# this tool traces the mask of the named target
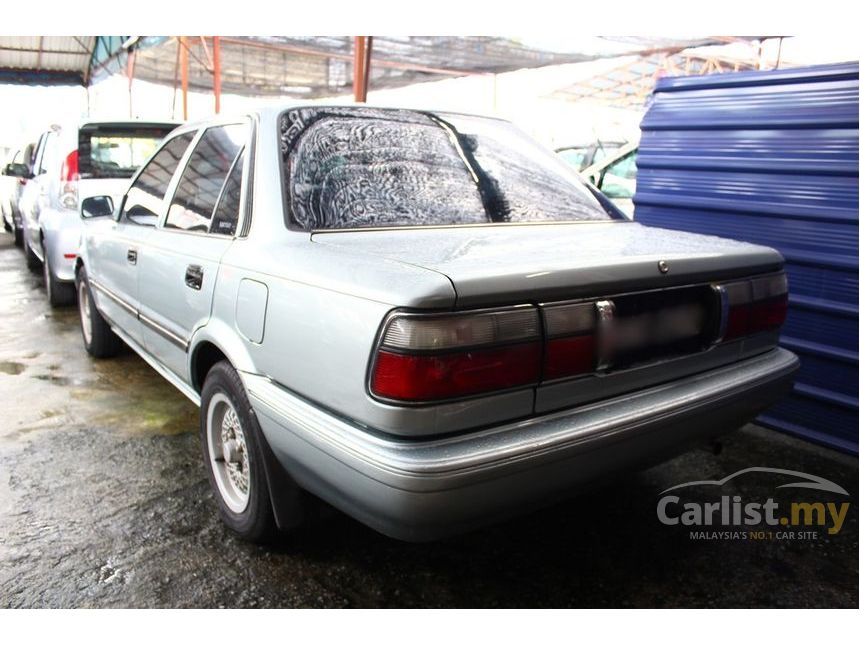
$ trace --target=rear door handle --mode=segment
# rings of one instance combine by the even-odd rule
[[[137,249],[128,249],[127,254],[127,260],[129,264],[136,265],[137,261]]]
[[[189,265],[186,270],[185,277],[185,283],[188,287],[199,291],[202,287],[203,279],[203,270],[201,266],[197,265]]]

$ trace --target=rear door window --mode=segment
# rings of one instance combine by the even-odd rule
[[[51,145],[52,139],[56,136],[51,130],[43,134],[39,140],[38,147],[35,158],[34,170],[34,174],[38,175],[47,172],[52,159],[51,151],[53,146]]]
[[[212,127],[206,130],[192,153],[179,181],[168,211],[165,227],[189,231],[208,232],[215,208],[226,182],[228,175],[245,143],[248,127],[242,123]],[[241,182],[241,174],[237,180]]]
[[[78,134],[78,157],[79,171],[82,179],[95,178],[130,178],[140,166],[144,162],[154,153],[162,140],[175,126],[167,124],[162,126],[142,126],[118,124],[88,124],[81,127]]]
[[[161,205],[172,177],[176,171],[185,152],[195,135],[195,132],[186,132],[172,139],[148,162],[127,193],[122,219],[139,225],[156,226],[161,210]]]

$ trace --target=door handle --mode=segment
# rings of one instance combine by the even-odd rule
[[[203,270],[201,266],[197,265],[189,265],[186,270],[185,275],[185,285],[195,290],[199,290],[202,288],[203,278]]]
[[[133,265],[136,265],[137,261],[137,249],[128,249],[127,254],[127,262]]]

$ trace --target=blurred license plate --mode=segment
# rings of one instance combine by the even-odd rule
[[[642,298],[634,296],[624,297],[616,299],[616,313],[604,341],[603,353],[614,368],[700,351],[708,344],[712,325],[712,304],[704,290],[679,290],[681,293],[667,293]]]

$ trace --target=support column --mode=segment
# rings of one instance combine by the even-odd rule
[[[187,44],[186,38],[182,36],[179,37],[180,53],[181,87],[182,93],[183,115],[183,120],[188,120],[188,78],[189,66]]]
[[[366,103],[370,74],[370,64],[372,45],[372,37],[366,36],[357,36],[354,38],[353,85],[355,102],[362,103]]]
[[[133,119],[133,107],[132,94],[134,73],[135,55],[135,50],[132,49],[128,55],[127,68],[129,103],[129,117]]]
[[[215,113],[220,114],[221,90],[221,59],[220,55],[221,51],[220,46],[220,36],[213,36],[213,86],[215,102]]]

